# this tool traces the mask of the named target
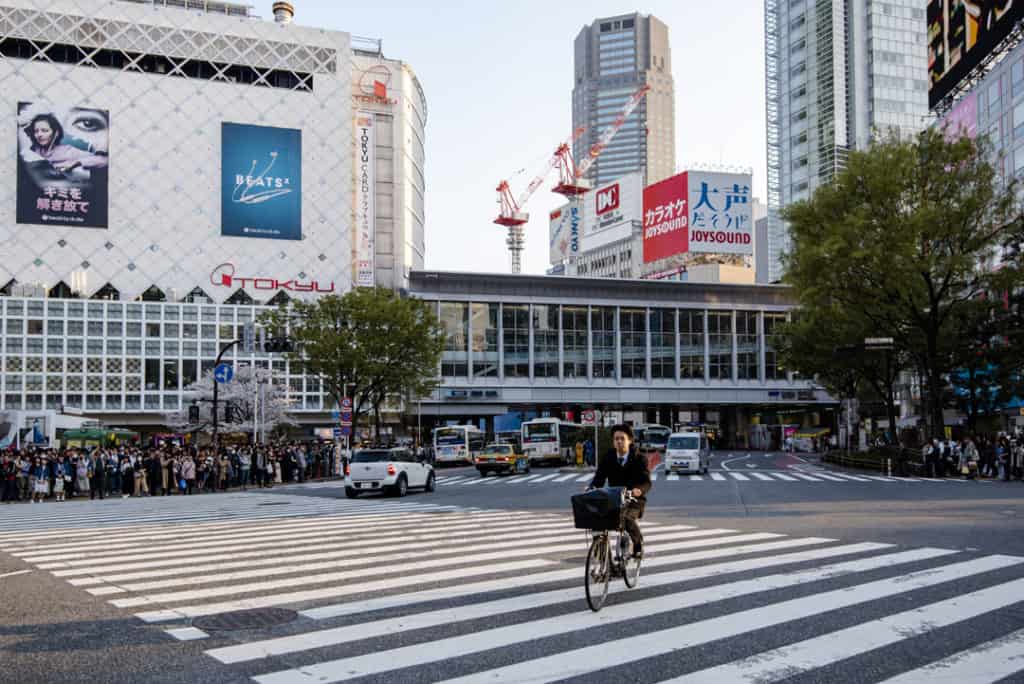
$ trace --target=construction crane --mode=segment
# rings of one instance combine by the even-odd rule
[[[616,119],[603,130],[594,144],[590,147],[587,158],[577,165],[573,159],[570,145],[564,144],[556,150],[556,163],[559,169],[559,182],[551,191],[571,198],[578,197],[593,189],[593,182],[583,177],[614,137],[651,88],[648,84],[644,84],[629,97]]]
[[[496,188],[500,209],[500,213],[493,223],[507,227],[508,235],[506,241],[511,257],[512,273],[521,273],[521,260],[525,242],[524,225],[529,221],[529,214],[522,209],[535,192],[542,184],[552,170],[559,162],[559,152],[576,141],[586,129],[581,127],[575,130],[568,140],[560,145],[546,162],[544,167],[530,182],[518,198],[513,195],[508,180],[502,180]]]

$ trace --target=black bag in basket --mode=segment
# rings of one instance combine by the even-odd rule
[[[607,530],[615,530],[619,528],[622,510],[622,488],[597,489],[571,496],[575,527],[581,529],[602,531]]]

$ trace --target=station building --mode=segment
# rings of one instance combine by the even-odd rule
[[[452,422],[477,424],[492,431],[509,416],[553,416],[578,420],[584,410],[599,409],[608,423],[618,420],[704,427],[718,434],[717,445],[733,448],[770,448],[779,444],[783,426],[832,426],[836,402],[824,390],[786,370],[778,358],[776,330],[795,306],[787,287],[590,278],[421,271],[412,273],[409,293],[434,305],[447,336],[438,389],[417,408],[426,427]]]

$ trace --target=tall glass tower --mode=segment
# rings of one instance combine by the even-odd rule
[[[675,139],[674,94],[667,26],[655,17],[635,13],[598,19],[581,29],[575,40],[574,51],[573,128],[586,127],[586,133],[575,142],[573,153],[577,160],[584,158],[604,128],[613,122],[630,95],[645,83],[651,86],[650,91],[586,175],[598,185],[636,170],[643,170],[647,185],[672,175],[675,168]]]
[[[926,17],[926,0],[765,0],[765,18],[769,279],[776,283],[783,275],[781,258],[790,248],[788,231],[778,212],[788,204],[809,198],[816,188],[831,181],[844,165],[849,150],[867,147],[873,136],[895,131],[902,135],[914,134],[929,122]]]

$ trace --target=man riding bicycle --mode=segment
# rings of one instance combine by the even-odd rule
[[[634,557],[642,557],[643,536],[637,520],[642,517],[646,502],[646,493],[651,489],[651,479],[646,459],[638,453],[633,443],[633,433],[630,426],[622,424],[612,427],[613,445],[599,461],[594,477],[587,489],[602,488],[606,483],[610,486],[626,488],[636,500],[628,504],[623,514],[624,521],[623,526],[633,543]]]

